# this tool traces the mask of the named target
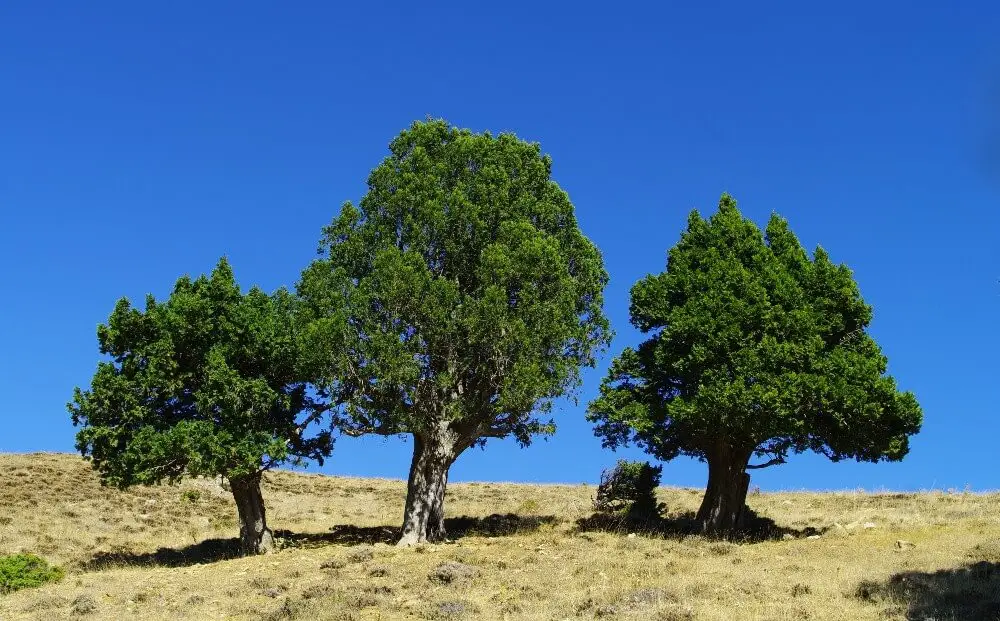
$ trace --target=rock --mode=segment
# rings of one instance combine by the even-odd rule
[[[903,540],[897,540],[895,544],[897,549],[902,550],[907,550],[915,548],[915,544],[911,542]]]
[[[449,561],[439,565],[429,573],[429,579],[433,582],[441,584],[450,584],[470,580],[479,575],[480,571],[477,567],[454,561]]]
[[[873,522],[866,522],[862,525],[864,529],[872,529],[876,528],[877,525]]]
[[[816,540],[820,539],[820,535],[809,535],[811,536],[807,536],[806,539],[811,540]]]
[[[794,536],[789,533],[786,533],[782,535],[782,540],[787,541],[794,540],[795,538]]]
[[[637,537],[636,533],[630,533],[626,536],[630,539],[633,539]]]

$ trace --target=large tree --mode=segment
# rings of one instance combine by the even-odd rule
[[[630,314],[633,325],[650,337],[636,348],[627,348],[614,362],[587,414],[605,445],[613,448],[633,441],[663,462],[684,454],[708,462],[708,486],[697,519],[703,533],[726,537],[740,530],[749,479],[747,470],[783,463],[789,454],[813,449],[835,461],[851,458],[861,461],[900,460],[908,451],[908,437],[919,431],[923,415],[913,394],[897,390],[894,379],[886,374],[887,360],[867,331],[873,311],[864,301],[848,267],[834,264],[821,247],[809,256],[783,219],[773,214],[764,233],[740,213],[733,198],[723,194],[717,213],[707,220],[694,211],[678,244],[670,250],[665,272],[640,279],[632,288]]]
[[[242,551],[248,554],[272,550],[274,539],[267,526],[260,484],[262,473],[275,465],[312,458],[320,460],[331,452],[330,430],[311,431],[306,428],[323,417],[324,406],[315,400],[302,377],[293,296],[282,289],[270,296],[256,287],[243,295],[228,263],[222,259],[209,277],[180,278],[165,303],[148,296],[142,311],[123,298],[117,304],[107,323],[98,327],[99,351],[110,358],[100,362],[88,390],[77,389],[69,406],[74,424],[80,426],[76,446],[92,463],[104,484],[120,487],[176,481],[185,476],[223,476],[228,482],[237,505]]]
[[[310,329],[319,387],[340,394],[348,406],[341,427],[346,434],[412,435],[413,449],[400,545],[444,539],[444,498],[449,468],[462,452],[491,438],[513,437],[526,446],[535,435],[552,433],[551,404],[578,385],[580,367],[594,364],[595,353],[609,341],[609,328],[601,306],[607,277],[599,251],[580,231],[568,196],[551,178],[551,162],[538,145],[521,141],[511,134],[474,133],[439,121],[416,122],[391,142],[390,153],[368,177],[368,191],[356,207],[348,202],[325,231],[321,246],[322,257],[304,271],[298,292],[316,317]]]

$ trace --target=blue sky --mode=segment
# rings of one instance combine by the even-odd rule
[[[777,210],[810,248],[821,242],[835,260],[849,264],[877,315],[872,328],[901,387],[915,391],[925,410],[925,425],[906,460],[897,464],[833,464],[813,455],[753,475],[763,489],[1000,488],[995,448],[999,433],[1000,209],[1000,5],[992,2],[764,3],[729,2],[636,4],[462,3],[425,9],[384,3],[134,2],[14,2],[0,3],[0,271],[5,291],[0,309],[0,451],[73,450],[73,430],[64,407],[75,385],[87,385],[98,359],[95,330],[120,296],[165,295],[178,275],[210,270],[220,255],[229,255],[242,285],[289,286],[314,255],[321,228],[345,200],[361,197],[367,172],[385,155],[387,142],[412,120],[430,115],[476,130],[510,130],[541,145],[554,158],[554,176],[573,198],[582,228],[602,249],[611,278],[606,309],[618,335],[599,368],[586,374],[579,402],[559,407],[557,436],[523,451],[506,441],[463,455],[452,470],[452,480],[594,481],[616,458],[640,453],[603,451],[582,415],[613,353],[641,338],[628,324],[628,288],[644,274],[661,271],[692,207],[711,212],[723,190],[735,194],[745,214],[761,222]],[[339,442],[326,472],[405,477],[410,448],[399,439]],[[705,465],[680,459],[664,467],[664,484],[703,486]]]

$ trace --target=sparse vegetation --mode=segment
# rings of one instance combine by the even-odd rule
[[[274,521],[278,552],[266,557],[239,557],[232,526],[210,518],[231,509],[231,495],[216,479],[190,478],[175,486],[105,488],[79,456],[41,455],[0,455],[0,501],[10,519],[0,524],[0,554],[38,553],[67,571],[64,579],[0,596],[0,618],[5,620],[68,619],[300,619],[413,620],[441,618],[549,621],[553,619],[674,620],[708,621],[798,619],[817,621],[940,619],[990,619],[1000,590],[1000,495],[934,491],[922,493],[762,493],[753,499],[755,511],[779,524],[783,532],[753,543],[719,542],[665,529],[661,534],[590,528],[579,521],[592,515],[596,486],[466,483],[450,484],[447,520],[454,542],[396,549],[398,512],[407,491],[404,481],[344,478],[271,471],[261,480]],[[660,487],[655,491],[667,524],[689,520],[700,504],[700,490]],[[196,504],[179,500],[187,489],[201,493]],[[540,515],[514,516],[521,506],[535,506]],[[915,544],[911,549],[896,546],[900,539]]]

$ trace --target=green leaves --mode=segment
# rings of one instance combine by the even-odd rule
[[[526,143],[509,134],[474,134],[439,121],[412,124],[390,144],[390,155],[369,175],[367,193],[357,206],[348,203],[324,232],[320,259],[304,271],[298,289],[313,320],[308,331],[325,387],[348,396],[351,418],[344,423],[349,433],[417,433],[448,421],[471,443],[512,434],[526,444],[533,434],[551,432],[552,425],[536,416],[579,382],[579,367],[594,364],[594,353],[609,342],[610,330],[602,310],[602,295],[607,278],[598,250],[578,229],[569,197],[550,179],[551,163],[536,144]]]
[[[228,263],[222,259],[209,277],[179,278],[169,299],[162,303],[149,296],[142,312],[120,299],[107,323],[98,328],[100,351],[112,358],[100,363],[88,390],[77,389],[69,406],[74,424],[80,426],[76,448],[91,459],[105,483],[123,487],[202,475],[237,477],[251,475],[286,460],[307,457],[321,458],[330,452],[329,430],[308,437],[303,433],[306,422],[317,422],[325,406],[307,391],[295,300],[283,289],[270,296],[256,288],[242,295]]]
[[[908,450],[908,437],[919,430],[922,416],[913,394],[899,392],[886,371],[886,359],[866,331],[873,315],[846,266],[833,264],[821,247],[810,258],[782,218],[773,215],[764,233],[740,214],[732,197],[723,195],[717,212],[707,221],[694,211],[678,244],[669,252],[666,272],[639,280],[633,287],[630,311],[633,324],[651,337],[636,348],[629,348],[615,360],[587,414],[607,446],[614,447],[633,440],[664,461],[681,454],[703,458],[721,445],[736,453],[754,453],[782,460],[788,453],[814,449],[836,460],[846,458],[873,461],[902,458]]]

